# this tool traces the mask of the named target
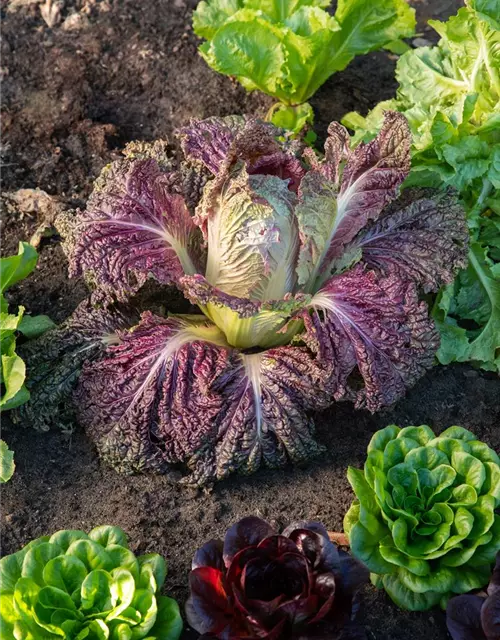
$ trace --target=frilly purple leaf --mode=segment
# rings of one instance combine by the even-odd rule
[[[178,319],[164,319],[147,312],[142,315],[141,323],[131,331],[121,335],[121,344],[109,349],[105,358],[94,364],[88,364],[84,370],[75,397],[80,420],[96,443],[101,455],[115,466],[126,472],[145,470],[167,471],[170,463],[183,461],[213,440],[216,418],[221,409],[222,399],[219,394],[211,392],[212,381],[226,368],[229,355],[226,349],[213,342],[219,338],[219,332],[213,327],[206,328],[206,339],[203,338],[203,331]]]
[[[189,125],[180,129],[178,134],[183,152],[186,158],[200,162],[210,170],[212,174],[217,175],[225,163],[236,136],[244,127],[247,119],[241,116],[230,116],[223,118],[214,117],[203,120],[192,120]]]
[[[305,171],[303,164],[294,154],[285,149],[277,139],[279,131],[269,124],[251,118],[236,116],[230,116],[219,118],[215,117],[200,121],[192,120],[189,126],[181,128],[178,133],[184,154],[187,158],[200,162],[211,171],[214,176],[226,176],[231,167],[240,161],[245,164],[248,174],[275,175],[288,182],[289,189],[296,192]]]
[[[382,277],[358,264],[352,270],[331,278],[311,302],[312,317],[303,313],[309,344],[318,350],[329,348],[335,355],[337,387],[335,394],[336,398],[348,397],[355,402],[356,407],[365,407],[372,411],[393,403],[432,366],[439,339],[438,332],[429,318],[426,304],[419,301],[414,284],[402,280],[394,275]]]
[[[174,284],[185,274],[197,273],[201,257],[198,252],[201,236],[180,195],[171,193],[168,175],[163,172],[155,160],[126,160],[115,163],[104,170],[85,210],[76,221],[80,232],[74,245],[69,247],[70,277],[84,275],[110,295],[122,301],[138,290],[151,274],[161,284]]]
[[[103,360],[85,367],[75,398],[80,420],[96,443],[102,456],[116,467],[126,472],[150,469],[167,472],[172,464],[184,462],[194,471],[185,481],[194,484],[203,484],[225,477],[234,470],[249,474],[260,466],[280,466],[288,460],[300,462],[320,453],[321,448],[312,437],[313,423],[306,410],[327,407],[331,401],[327,371],[320,367],[306,348],[296,347],[279,348],[254,355],[240,355],[225,345],[221,332],[212,324],[189,325],[177,318],[164,319],[145,312],[140,324],[129,332],[120,334],[120,345],[110,348]]]
[[[348,136],[346,130],[336,122],[329,126],[329,137],[325,145],[325,158],[322,162],[312,159],[313,169],[304,177],[299,190],[299,202],[297,210],[301,241],[299,260],[299,281],[309,292],[327,280],[334,268],[333,263],[341,257],[346,246],[369,221],[377,219],[387,204],[396,198],[400,186],[410,171],[410,153],[411,137],[407,121],[402,115],[396,112],[385,112],[383,127],[376,138],[367,144],[361,143],[351,151],[347,145]],[[341,161],[345,161],[345,167],[341,168]]]
[[[45,431],[55,424],[65,430],[71,429],[74,421],[74,417],[68,400],[76,386],[84,363],[98,360],[110,345],[120,343],[119,333],[134,325],[139,317],[133,308],[111,307],[104,308],[96,307],[91,300],[85,300],[80,304],[69,318],[59,326],[28,342],[19,347],[19,352],[28,363],[28,374],[27,385],[30,392],[30,400],[10,414],[15,422],[28,422],[36,429]]]
[[[308,410],[326,408],[331,402],[329,371],[321,367],[313,356],[306,348],[289,346],[275,348],[256,354],[235,356],[233,366],[226,369],[215,382],[212,388],[224,398],[224,406],[217,419],[217,439],[210,448],[196,456],[189,463],[193,471],[193,477],[189,481],[201,484],[223,478],[234,472],[249,474],[261,466],[276,468],[291,462],[297,463],[304,462],[319,455],[323,450],[313,437],[314,425]]]
[[[411,280],[421,286],[425,292],[436,291],[442,286],[453,281],[457,268],[465,268],[468,262],[467,251],[469,234],[462,208],[458,202],[455,194],[450,190],[437,194],[433,191],[424,189],[407,189],[402,197],[387,207],[377,221],[362,230],[346,250],[360,248],[362,252],[362,260],[371,267],[387,275],[395,271],[401,278]]]

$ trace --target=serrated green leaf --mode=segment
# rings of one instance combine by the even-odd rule
[[[306,124],[312,124],[314,117],[314,113],[310,104],[307,102],[297,106],[289,106],[278,103],[272,113],[271,121],[276,127],[288,130],[294,133],[298,133],[304,128]]]
[[[243,5],[242,0],[212,0],[209,2],[203,1],[199,3],[193,14],[193,29],[197,36],[207,39],[212,39],[218,28],[222,26],[226,20],[236,13]]]
[[[208,47],[203,47],[199,50],[207,63],[213,68],[220,73],[248,79],[252,86],[287,103],[286,93],[281,89],[286,77],[285,65],[286,51],[283,41],[283,35],[274,26],[262,19],[254,12],[238,13],[240,19],[227,22],[217,30]]]
[[[200,48],[200,53],[211,67],[220,73],[235,76],[247,90],[258,89],[278,99],[286,105],[295,106],[304,104],[332,74],[345,68],[354,57],[385,46],[402,50],[401,38],[409,37],[414,33],[415,21],[414,10],[403,0],[381,0],[368,5],[362,0],[340,0],[334,18],[324,8],[329,5],[328,0],[210,0],[200,2],[193,16],[193,27],[196,33],[207,40]],[[276,115],[281,125],[290,125],[288,115],[285,111]],[[305,119],[292,118],[291,124],[296,130]]]

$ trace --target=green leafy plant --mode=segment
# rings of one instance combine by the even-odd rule
[[[209,65],[220,73],[236,77],[247,90],[257,89],[278,100],[267,116],[275,125],[297,132],[313,117],[312,107],[306,102],[332,74],[345,68],[355,56],[380,48],[413,34],[415,24],[414,11],[402,0],[378,0],[368,3],[363,0],[339,0],[334,17],[324,10],[330,5],[330,0],[209,0],[200,2],[193,16],[194,32],[207,41],[200,46],[200,53]]]
[[[485,369],[500,372],[500,53],[500,3],[486,0],[468,0],[467,5],[445,23],[429,21],[442,38],[437,46],[420,48],[405,54],[398,61],[396,74],[399,84],[397,99],[381,102],[365,119],[356,113],[350,113],[342,120],[345,125],[355,130],[354,141],[371,139],[375,134],[386,109],[398,110],[407,117],[413,137],[412,156],[412,171],[405,186],[437,186],[444,183],[457,189],[466,207],[471,238],[468,267],[459,274],[453,283],[442,289],[435,302],[433,315],[441,334],[441,346],[437,354],[440,362],[446,364],[455,361],[473,361]]]
[[[500,518],[494,511],[500,504],[500,460],[496,453],[463,427],[452,426],[437,437],[427,425],[402,428],[391,425],[374,434],[368,447],[368,454],[363,471],[349,467],[347,476],[357,497],[344,519],[344,529],[349,538],[352,553],[371,570],[373,582],[384,589],[398,606],[411,610],[424,610],[439,603],[444,607],[451,595],[463,593],[487,585],[500,543]]]
[[[0,483],[5,483],[9,481],[13,474],[15,469],[14,456],[12,451],[8,447],[6,443],[2,440],[0,440]]]
[[[129,550],[126,535],[119,527],[99,526],[88,533],[76,530],[64,530],[32,541],[17,553],[4,557],[0,562],[0,619],[3,637],[27,640],[84,640],[131,640],[177,640],[182,630],[182,622],[177,603],[172,599],[158,594],[166,577],[166,563],[159,554],[149,554],[137,557]]]
[[[43,315],[34,317],[24,315],[25,307],[19,306],[17,315],[8,313],[8,303],[4,296],[4,292],[10,287],[27,277],[36,267],[38,255],[35,249],[27,243],[20,242],[18,254],[0,259],[0,333],[1,355],[1,376],[0,380],[2,387],[0,399],[0,410],[12,409],[24,403],[29,399],[30,395],[24,384],[26,373],[25,363],[16,352],[16,336],[18,332],[29,338],[38,337],[51,327],[55,326],[49,318]]]

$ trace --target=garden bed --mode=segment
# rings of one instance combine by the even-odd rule
[[[240,86],[210,70],[196,53],[197,42],[189,25],[195,0],[89,2],[65,2],[58,25],[49,30],[36,5],[5,13],[3,27],[4,121],[3,174],[5,191],[37,187],[61,199],[66,206],[83,206],[101,166],[118,157],[127,140],[167,138],[174,144],[173,131],[192,117],[238,113],[265,113],[270,103],[266,97],[246,94]],[[177,487],[172,478],[151,476],[123,477],[100,463],[92,446],[78,427],[70,436],[59,432],[35,433],[28,424],[11,426],[8,417],[2,417],[3,436],[16,455],[16,474],[2,490],[2,554],[11,553],[31,539],[62,528],[89,529],[101,523],[117,524],[128,532],[133,551],[162,553],[170,563],[166,591],[183,602],[187,595],[186,578],[194,550],[211,537],[221,536],[229,525],[246,514],[256,514],[281,527],[296,519],[320,520],[337,532],[353,496],[345,475],[347,465],[361,466],[371,433],[392,422],[402,425],[428,423],[438,432],[455,423],[468,428],[495,449],[500,450],[500,384],[498,377],[464,366],[436,367],[394,407],[374,416],[341,403],[317,417],[318,439],[326,445],[328,454],[307,468],[260,472],[250,478],[230,478],[209,492]],[[329,122],[354,109],[364,112],[395,92],[394,55],[380,52],[359,58],[325,84],[311,102],[317,115],[316,129],[321,142]],[[9,301],[26,306],[33,313],[47,313],[58,323],[67,317],[87,293],[83,282],[67,280],[66,263],[57,236],[42,240],[38,270],[23,284],[9,291]],[[364,617],[371,638],[386,640],[408,638],[435,640],[447,638],[443,614],[437,610],[420,614],[401,612],[383,592],[366,587]],[[10,208],[3,213],[2,252],[14,253],[19,239],[28,240],[43,220]],[[429,17],[445,19],[463,3],[452,0],[414,1],[424,38],[435,39],[422,25]],[[82,17],[68,20],[75,11]],[[185,631],[185,639],[198,635]]]

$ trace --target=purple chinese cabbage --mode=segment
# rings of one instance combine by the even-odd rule
[[[231,116],[223,118],[209,118],[203,121],[192,121],[189,126],[180,129],[179,134],[183,151],[186,157],[203,164],[214,175],[224,180],[229,169],[237,162],[244,163],[248,174],[273,175],[287,181],[289,189],[296,192],[305,173],[303,165],[290,148],[285,148],[276,140],[276,129],[270,124],[238,116]]]
[[[348,399],[372,411],[393,403],[432,365],[439,338],[420,295],[448,283],[466,260],[468,235],[463,214],[453,195],[411,190],[399,197],[400,186],[408,172],[410,140],[407,122],[400,114],[388,112],[378,137],[351,150],[347,131],[338,123],[331,124],[323,158],[296,141],[289,143],[274,126],[251,118],[231,117],[194,121],[179,132],[185,158],[178,167],[166,155],[166,146],[139,145],[137,152],[103,170],[85,212],[72,219],[66,243],[73,275],[85,275],[97,288],[92,297],[109,305],[114,297],[125,302],[151,275],[160,285],[175,284],[186,300],[185,315],[160,316],[147,311],[134,329],[119,332],[119,343],[84,369],[75,396],[79,417],[104,457],[123,472],[152,469],[164,472],[181,463],[192,472],[184,482],[202,485],[225,477],[233,472],[251,473],[261,466],[275,467],[305,461],[323,450],[314,439],[311,411],[325,409],[335,400]],[[199,308],[196,315],[186,301]]]
[[[465,268],[467,264],[467,258],[464,253],[464,238],[467,228],[462,209],[453,192],[449,190],[438,193],[429,189],[419,189],[413,188],[405,191],[402,197],[389,205],[377,221],[363,229],[346,249],[347,253],[360,249],[363,261],[369,266],[385,274],[395,271],[401,278],[411,280],[421,286],[425,292],[436,291],[443,285],[452,281],[456,267]],[[450,256],[451,260],[442,261],[442,255]]]
[[[134,308],[115,306],[104,308],[96,307],[90,299],[82,302],[65,322],[34,340],[30,340],[20,347],[19,352],[28,363],[28,375],[27,383],[30,393],[28,402],[12,412],[13,421],[23,423],[27,421],[37,430],[47,431],[54,423],[67,432],[73,428],[74,418],[73,411],[68,410],[66,400],[76,387],[84,363],[97,361],[104,354],[107,348],[120,342],[120,333],[137,323],[139,316]]]
[[[316,360],[306,348],[287,346],[248,355],[238,355],[233,358],[233,366],[225,371],[215,383],[214,388],[224,399],[224,405],[217,422],[218,437],[209,456],[205,454],[204,459],[197,462],[194,474],[198,484],[203,484],[208,480],[221,479],[233,472],[248,474],[255,472],[261,465],[273,468],[283,466],[289,461],[301,463],[319,455],[324,449],[313,439],[314,423],[307,410],[322,410],[331,404],[330,379],[327,369],[321,368]]]
[[[231,345],[241,348],[256,347],[267,348],[287,344],[291,339],[303,326],[299,318],[290,320],[290,317],[302,310],[312,297],[301,293],[293,295],[285,294],[283,299],[262,301],[243,298],[229,294],[210,284],[203,275],[183,276],[180,282],[180,286],[186,298],[198,306],[223,332]]]
[[[175,318],[164,319],[145,311],[140,322],[132,331],[122,334],[120,344],[109,349],[106,357],[84,369],[75,397],[80,422],[86,425],[87,431],[96,442],[102,456],[117,468],[126,472],[150,470],[166,471],[169,464],[185,461],[214,437],[215,419],[223,405],[221,397],[211,391],[212,381],[227,367],[228,351],[222,347],[224,340],[217,328],[206,323],[194,324]]]
[[[180,129],[179,136],[183,152],[186,158],[200,162],[216,176],[225,163],[236,136],[245,126],[247,119],[241,116],[230,116],[225,118],[208,118],[202,121],[192,120],[190,125]]]
[[[249,175],[244,168],[239,175],[219,189],[216,182],[213,189],[207,188],[207,204],[204,208],[203,223],[206,229],[208,247],[206,277],[209,282],[228,293],[243,298],[262,300],[277,299],[292,291],[296,281],[295,264],[299,246],[298,229],[294,215],[295,195],[288,188],[287,182],[275,176]]]

